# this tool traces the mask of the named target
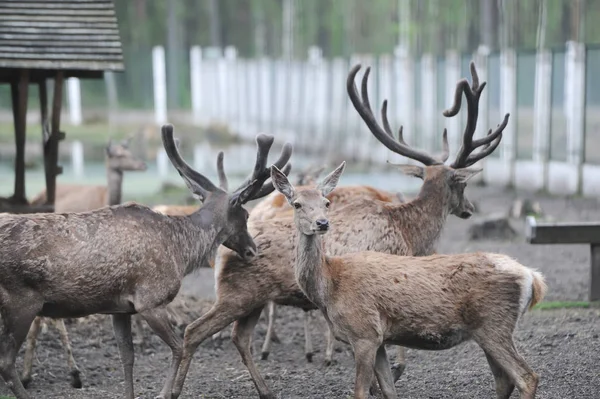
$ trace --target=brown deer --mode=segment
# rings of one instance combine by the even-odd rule
[[[401,193],[394,194],[368,186],[346,186],[338,188],[328,195],[328,199],[332,202],[332,209],[344,206],[354,201],[359,201],[368,199],[386,202],[401,203],[406,201]],[[250,212],[249,224],[277,217],[288,217],[292,215],[292,209],[281,193],[274,192],[258,203]],[[274,323],[276,315],[276,304],[270,300],[267,307],[267,318],[268,324],[261,352],[261,360],[267,360],[270,353],[271,342],[281,342],[274,332]],[[314,351],[311,336],[311,310],[304,310],[304,317],[305,357],[308,362],[312,362]],[[298,175],[297,185],[304,187],[314,186],[317,177],[325,168],[318,168],[314,173],[311,169]],[[326,338],[325,362],[328,366],[332,360],[334,340],[331,332],[327,327]]]
[[[80,317],[98,313],[111,315],[125,377],[125,398],[133,399],[133,346],[131,334],[131,314],[140,314],[173,352],[168,377],[159,397],[166,398],[171,389],[182,354],[181,340],[170,324],[165,306],[177,295],[183,277],[213,258],[216,250],[222,244],[239,254],[241,258],[248,259],[256,255],[256,246],[247,229],[247,212],[243,207],[244,203],[272,192],[267,165],[268,152],[274,140],[273,136],[257,135],[258,150],[253,174],[240,187],[230,194],[190,167],[182,158],[175,144],[172,124],[162,127],[162,139],[167,155],[191,191],[204,205],[200,210],[187,217],[172,217],[159,214],[144,206],[133,203],[107,207],[84,213],[6,215],[0,218],[0,240],[3,244],[0,250],[0,310],[0,374],[17,399],[29,398],[15,371],[15,358],[33,320],[38,316],[57,318]],[[290,158],[292,149],[288,142],[275,164],[282,168]]]
[[[114,143],[111,139],[107,146],[105,157],[106,161],[107,185],[62,184],[58,184],[56,188],[55,203],[55,213],[72,212],[84,212],[103,207],[107,205],[116,205],[122,203],[122,191],[124,172],[129,171],[145,171],[147,167],[146,163],[139,159],[130,151],[129,146],[131,139],[127,139],[120,143]],[[30,203],[37,205],[45,204],[47,200],[45,188],[35,196]]]
[[[276,189],[283,194],[294,209],[297,240],[294,270],[296,280],[305,295],[320,309],[337,338],[350,344],[354,353],[356,372],[354,399],[365,399],[368,395],[368,389],[375,374],[385,399],[391,399],[397,396],[384,344],[402,345],[418,349],[433,350],[449,349],[472,339],[483,349],[495,379],[498,399],[508,399],[516,385],[522,398],[534,399],[539,378],[516,350],[513,338],[515,327],[526,311],[542,300],[547,288],[542,275],[505,255],[490,253],[480,253],[410,257],[366,251],[337,256],[327,256],[321,236],[326,234],[330,226],[327,216],[330,202],[326,197],[336,186],[345,166],[345,161],[314,189],[295,189],[284,174],[272,166],[271,179]]]
[[[395,140],[387,121],[385,101],[382,110],[384,127],[379,126],[370,108],[367,94],[368,69],[362,81],[362,101],[356,90],[353,80],[361,65],[353,68],[348,76],[347,89],[353,104],[376,138],[392,151],[422,163],[424,167],[413,165],[400,166],[401,171],[424,179],[422,187],[416,198],[404,204],[389,203],[373,200],[356,201],[330,212],[330,219],[336,227],[330,232],[331,239],[326,242],[327,253],[334,256],[366,250],[399,255],[425,256],[432,254],[443,229],[447,217],[451,214],[465,219],[471,217],[474,208],[464,192],[468,181],[482,169],[467,168],[492,153],[499,143],[508,121],[508,114],[497,128],[484,138],[473,141],[476,126],[479,97],[485,83],[480,84],[475,68],[471,63],[472,88],[466,79],[458,81],[454,106],[445,112],[446,116],[455,116],[461,108],[461,96],[464,91],[468,107],[467,126],[464,132],[463,143],[455,161],[449,166],[443,165],[448,157],[447,134],[443,134],[443,153],[437,158],[407,145],[401,134]],[[315,305],[305,297],[295,281],[292,266],[294,262],[295,229],[292,218],[278,218],[249,224],[249,229],[259,249],[258,256],[251,260],[244,260],[230,251],[221,249],[215,270],[217,300],[211,310],[186,327],[184,341],[184,351],[173,392],[173,397],[178,397],[181,392],[192,358],[200,343],[234,321],[233,341],[249,371],[261,399],[275,398],[260,374],[252,357],[251,340],[254,328],[264,306],[269,302],[306,309],[315,309]],[[394,378],[399,378],[405,366],[404,351],[400,349],[394,368]]]
[[[71,212],[80,212],[93,210],[109,205],[119,205],[122,201],[122,192],[123,172],[128,171],[146,171],[147,165],[129,150],[130,138],[120,143],[115,143],[110,139],[105,151],[108,186],[96,185],[58,184],[56,188],[55,213]],[[26,340],[26,346],[21,377],[21,381],[26,388],[32,380],[32,367],[38,335],[44,324],[53,324],[59,333],[60,339],[66,354],[68,367],[71,378],[71,385],[75,388],[81,388],[82,384],[80,376],[80,371],[74,359],[68,333],[63,319],[41,318],[37,317],[33,322]],[[47,200],[45,188],[33,198],[32,205],[38,205],[45,204]]]

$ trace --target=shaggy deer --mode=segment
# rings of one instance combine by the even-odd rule
[[[130,138],[120,143],[114,143],[110,140],[105,151],[108,186],[94,185],[62,184],[57,185],[56,190],[55,213],[91,211],[109,205],[119,205],[122,201],[122,190],[123,172],[128,171],[144,171],[148,168],[144,162],[136,157],[129,149]],[[32,380],[32,369],[37,339],[43,323],[53,324],[59,333],[61,341],[67,357],[67,362],[71,378],[71,385],[75,388],[82,388],[80,372],[74,359],[70,342],[65,324],[63,319],[56,319],[35,317],[26,340],[26,346],[21,377],[21,381],[26,388]],[[33,198],[32,204],[45,204],[47,200],[45,188]],[[139,324],[135,324],[140,330]]]
[[[369,106],[367,88],[368,73],[362,78],[362,102],[353,84],[360,65],[353,68],[348,77],[347,88],[353,104],[376,138],[392,151],[420,162],[426,166],[409,165],[401,166],[401,170],[425,180],[416,198],[404,205],[371,200],[356,201],[330,212],[330,217],[335,227],[329,235],[333,238],[326,242],[327,254],[340,255],[352,252],[368,250],[399,255],[423,256],[432,254],[449,214],[467,219],[472,215],[473,206],[464,193],[468,180],[482,170],[469,167],[492,152],[498,146],[508,119],[508,113],[499,127],[485,138],[473,140],[477,118],[479,96],[484,85],[479,83],[475,68],[471,63],[473,82],[472,88],[466,79],[458,81],[454,106],[444,114],[452,117],[460,111],[461,95],[465,93],[468,106],[467,127],[464,133],[463,144],[451,166],[443,165],[448,156],[447,134],[443,134],[444,152],[440,157],[434,157],[407,145],[401,136],[395,140],[387,122],[385,102],[382,112],[385,128],[379,126]],[[306,309],[315,309],[315,305],[305,297],[295,281],[292,266],[294,262],[295,230],[292,218],[278,218],[249,224],[249,229],[260,251],[253,260],[244,260],[230,251],[221,249],[216,267],[216,300],[214,306],[203,316],[187,326],[184,339],[184,351],[173,393],[174,398],[180,394],[195,351],[204,340],[234,322],[233,341],[249,371],[261,399],[275,398],[258,371],[251,352],[251,340],[254,328],[264,306],[269,302]],[[394,366],[394,377],[399,378],[406,364],[401,350]]]
[[[448,349],[473,339],[484,351],[496,382],[497,395],[499,399],[509,398],[516,384],[523,398],[534,399],[539,378],[516,350],[513,339],[515,327],[526,311],[542,300],[547,287],[541,274],[504,255],[491,253],[478,253],[421,257],[408,257],[366,251],[337,256],[327,256],[321,237],[329,230],[330,225],[327,217],[329,201],[326,197],[336,186],[345,166],[344,162],[314,189],[295,189],[276,167],[272,167],[271,179],[275,187],[294,208],[294,217],[297,233],[295,277],[304,294],[320,309],[337,338],[350,344],[353,350],[356,364],[355,399],[365,399],[368,395],[368,389],[375,373],[385,399],[391,399],[397,396],[384,344],[402,345],[418,349],[435,350]]]
[[[188,217],[171,217],[159,214],[144,206],[133,203],[103,208],[85,213],[6,215],[0,218],[0,276],[0,374],[18,399],[30,398],[17,376],[15,358],[34,318],[40,316],[56,318],[81,317],[97,313],[111,314],[125,377],[125,398],[133,399],[133,347],[131,333],[131,314],[140,314],[171,349],[172,358],[168,377],[159,397],[168,397],[181,357],[181,340],[170,324],[165,306],[177,295],[183,277],[213,258],[216,250],[222,244],[248,259],[256,255],[256,246],[247,229],[247,212],[242,205],[269,193],[274,189],[268,181],[267,155],[273,142],[273,136],[260,135],[256,138],[258,149],[256,162],[252,176],[230,195],[191,167],[182,159],[175,145],[172,125],[162,126],[162,139],[167,155],[193,194],[205,204],[201,209]],[[283,168],[291,156],[291,144],[286,144],[276,165]]]

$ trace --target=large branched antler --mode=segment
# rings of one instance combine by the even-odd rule
[[[177,142],[173,134],[174,130],[173,125],[167,124],[162,126],[161,133],[164,148],[171,162],[192,192],[202,200],[204,200],[210,193],[218,189],[210,180],[192,168],[181,156],[179,152]]]
[[[256,137],[257,148],[258,146],[256,162],[252,175],[241,184],[231,196],[231,201],[239,204],[243,204],[251,200],[260,198],[268,194],[274,190],[271,182],[266,182],[270,177],[270,168],[267,167],[267,162],[269,151],[274,141],[274,137],[270,135],[260,134]],[[292,145],[286,142],[283,147],[279,159],[273,164],[280,168],[287,169],[288,173],[291,169],[291,166],[284,168],[288,162],[292,154]]]
[[[477,124],[480,97],[482,92],[486,85],[486,81],[480,84],[479,79],[474,62],[470,62],[470,70],[472,77],[472,85],[470,85],[466,78],[459,81],[456,88],[453,105],[442,113],[447,117],[452,117],[457,115],[461,108],[462,93],[464,93],[467,104],[467,123],[463,135],[463,142],[458,152],[455,160],[450,166],[453,168],[464,168],[472,165],[492,153],[498,146],[502,138],[502,133],[507,125],[509,117],[507,112],[502,123],[493,131],[490,129],[486,137],[477,140],[473,140],[473,136],[475,132]],[[480,151],[474,154],[473,153],[478,147],[482,147]]]
[[[419,150],[411,148],[404,140],[402,126],[398,132],[398,138],[395,139],[389,124],[387,117],[387,99],[383,103],[381,111],[384,128],[379,125],[372,111],[368,96],[368,78],[370,71],[370,67],[367,68],[362,78],[361,91],[361,95],[359,95],[355,83],[355,77],[362,65],[358,64],[352,68],[347,79],[347,90],[349,97],[355,108],[374,136],[384,145],[393,152],[420,162],[428,166],[442,164],[447,160],[449,152],[448,148],[447,133],[444,129],[443,138],[443,149],[442,154],[436,157]]]

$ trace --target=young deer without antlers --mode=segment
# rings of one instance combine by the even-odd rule
[[[168,377],[159,397],[168,398],[181,357],[181,340],[170,324],[165,306],[177,295],[183,277],[213,258],[216,250],[222,244],[248,259],[256,255],[256,246],[247,229],[247,212],[242,206],[247,202],[272,192],[267,165],[267,156],[273,141],[273,136],[258,135],[256,140],[258,148],[255,168],[250,178],[231,194],[226,193],[226,179],[221,179],[221,188],[193,169],[181,158],[174,141],[172,124],[162,127],[162,139],[167,155],[193,194],[205,204],[202,208],[188,217],[171,217],[159,214],[144,206],[133,204],[107,207],[86,213],[7,215],[0,218],[0,276],[0,374],[18,399],[30,398],[17,376],[15,358],[34,318],[40,316],[56,318],[81,317],[97,313],[111,314],[125,377],[125,398],[133,399],[133,347],[131,333],[131,315],[138,313],[171,349],[172,358]],[[276,165],[283,167],[291,157],[291,144],[286,144]]]
[[[337,189],[328,195],[328,199],[332,202],[332,209],[342,207],[352,202],[370,199],[384,202],[399,203],[405,202],[404,196],[400,193],[394,194],[368,186],[345,186]],[[292,208],[280,193],[274,192],[258,203],[250,212],[249,223],[251,224],[257,221],[265,221],[277,217],[288,217],[292,215]],[[271,342],[279,342],[274,330],[274,322],[276,315],[276,304],[270,300],[267,307],[268,311],[267,315],[268,325],[261,352],[261,360],[267,360],[270,353]],[[311,335],[311,310],[304,310],[305,356],[308,362],[312,362],[314,352]],[[317,177],[325,168],[320,168],[316,174],[305,173],[300,174],[297,185],[304,187],[314,186]],[[327,345],[325,355],[325,363],[330,365],[332,358],[334,341],[331,333],[327,327],[326,339]]]
[[[328,211],[329,201],[325,198],[336,186],[345,166],[343,163],[314,189],[294,189],[285,175],[273,166],[271,178],[274,185],[294,207],[297,236],[295,270],[295,277],[304,294],[321,310],[336,337],[350,344],[354,352],[356,371],[354,399],[365,399],[368,395],[368,389],[375,374],[385,399],[391,399],[397,396],[384,344],[402,345],[418,349],[435,350],[448,349],[472,339],[483,349],[495,379],[498,399],[508,399],[516,384],[522,398],[534,399],[539,378],[515,349],[513,334],[520,317],[530,308],[542,300],[546,290],[542,275],[504,255],[488,253],[407,257],[368,251],[352,253],[340,256],[327,256],[321,236],[329,230]]]
[[[122,201],[122,192],[123,172],[128,171],[144,171],[148,168],[144,162],[136,157],[129,149],[130,139],[119,143],[114,143],[110,140],[105,150],[107,175],[107,186],[95,185],[61,184],[57,185],[56,190],[55,213],[74,212],[82,212],[97,209],[109,205],[119,205]],[[32,380],[32,368],[37,339],[43,323],[51,323],[58,330],[66,355],[71,378],[71,385],[75,388],[81,388],[80,371],[75,363],[69,338],[63,319],[56,319],[35,317],[26,339],[26,346],[21,377],[21,381],[26,388]],[[45,204],[47,200],[45,188],[33,198],[32,204]]]
[[[353,104],[376,138],[392,151],[423,163],[424,167],[413,165],[400,166],[404,172],[422,178],[424,182],[417,197],[403,205],[373,200],[354,201],[346,206],[330,211],[330,219],[334,226],[326,243],[326,253],[336,256],[352,252],[367,250],[398,255],[424,256],[432,254],[443,229],[447,216],[451,214],[463,218],[470,218],[474,208],[464,193],[467,181],[482,170],[467,168],[492,152],[499,144],[502,132],[508,121],[508,114],[501,125],[484,139],[473,140],[477,116],[477,103],[484,84],[479,85],[475,67],[471,65],[473,84],[471,88],[466,79],[458,82],[455,103],[445,116],[455,116],[460,109],[462,92],[467,93],[468,115],[463,144],[455,162],[450,166],[443,165],[448,156],[447,134],[443,135],[445,152],[438,158],[407,146],[401,135],[396,141],[387,122],[385,102],[383,109],[384,128],[380,127],[370,109],[367,90],[368,73],[362,78],[362,101],[353,83],[360,66],[354,67],[348,76],[347,89]],[[234,321],[233,341],[249,371],[261,399],[275,398],[258,371],[251,352],[251,337],[261,311],[268,302],[307,309],[315,309],[315,305],[306,298],[296,283],[291,266],[294,262],[295,229],[292,218],[279,218],[271,220],[249,223],[249,229],[259,249],[258,256],[251,260],[245,260],[222,248],[216,266],[216,301],[211,310],[186,327],[183,356],[173,392],[174,398],[180,395],[193,355],[200,343]],[[399,378],[405,366],[404,352],[400,350],[394,366],[394,378]]]

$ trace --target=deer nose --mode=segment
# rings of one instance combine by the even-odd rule
[[[244,257],[248,260],[253,258],[257,255],[257,251],[255,248],[249,247],[244,252]]]
[[[328,230],[329,226],[329,223],[327,219],[319,219],[317,220],[316,221],[316,225],[319,231],[324,231]]]

